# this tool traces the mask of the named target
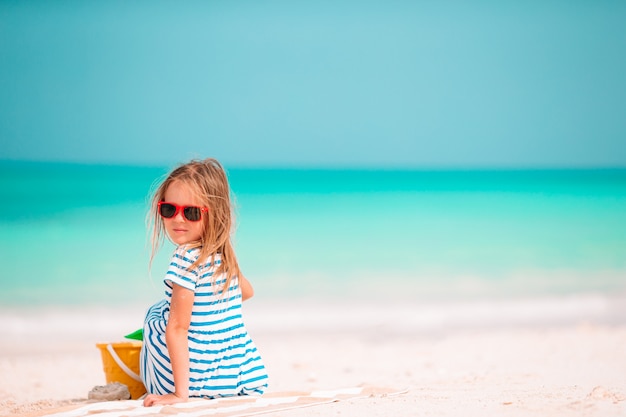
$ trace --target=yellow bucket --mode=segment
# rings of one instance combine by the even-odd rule
[[[130,342],[106,343],[100,343],[95,345],[100,349],[102,357],[103,367],[107,383],[119,382],[127,386],[131,395],[131,399],[137,399],[147,392],[139,375],[140,361],[140,353],[142,342],[136,341],[128,341]]]

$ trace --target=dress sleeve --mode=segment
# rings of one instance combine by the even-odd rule
[[[190,270],[188,269],[195,261],[198,257],[199,249],[187,249],[181,246],[182,247],[177,248],[171,259],[169,267],[164,280],[190,290],[194,291],[196,287],[198,279],[198,273],[196,268]]]

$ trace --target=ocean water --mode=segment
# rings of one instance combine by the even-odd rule
[[[626,169],[570,170],[376,170],[247,169],[227,167],[236,204],[235,244],[241,268],[254,285],[257,296],[267,300],[376,300],[397,301],[501,299],[524,296],[558,296],[576,294],[613,294],[626,292]],[[150,268],[145,219],[149,191],[170,167],[109,166],[4,161],[0,165],[3,209],[0,213],[0,305],[9,306],[144,305],[162,295],[162,279],[172,246],[166,243]]]

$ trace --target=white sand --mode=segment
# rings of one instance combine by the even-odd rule
[[[620,297],[585,296],[554,299],[421,305],[388,305],[374,309],[366,305],[301,303],[279,304],[254,300],[244,307],[249,329],[262,353],[271,378],[271,391],[330,389],[364,384],[408,388],[409,392],[398,397],[362,399],[281,412],[280,416],[486,416],[626,416],[626,298]],[[7,311],[0,312],[3,334],[0,347],[0,416],[56,407],[69,400],[84,400],[92,386],[105,384],[97,342],[123,340],[120,336],[140,326],[143,309],[105,310],[48,312],[42,323],[39,315]]]

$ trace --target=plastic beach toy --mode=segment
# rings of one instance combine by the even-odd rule
[[[129,342],[109,343],[100,343],[95,345],[100,349],[102,358],[103,366],[107,384],[118,382],[127,386],[133,400],[142,396],[146,391],[139,374],[140,369],[140,351],[143,343],[136,341],[127,341]]]
[[[128,339],[143,341],[143,329],[139,329],[125,336],[124,337]]]

